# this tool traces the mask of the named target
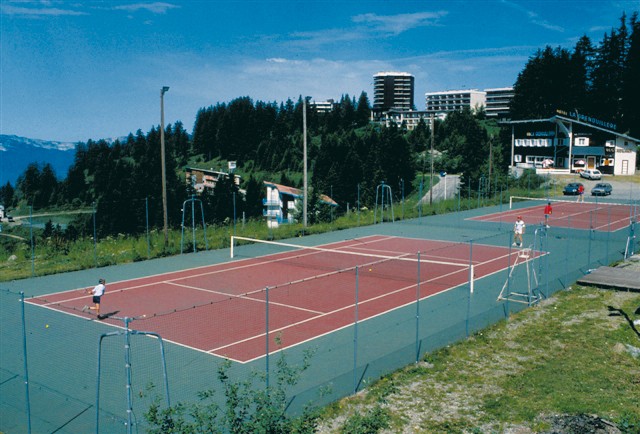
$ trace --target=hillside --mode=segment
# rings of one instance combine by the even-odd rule
[[[28,165],[35,162],[40,164],[49,163],[53,168],[58,178],[62,179],[66,176],[67,170],[73,162],[75,154],[75,144],[55,141],[33,139],[11,135],[0,135],[0,185],[4,185],[8,182],[15,186],[17,178],[24,172]]]
[[[355,425],[371,427],[367,432],[394,433],[559,433],[640,433],[640,411],[638,405],[640,385],[640,295],[636,293],[620,292],[574,285],[567,291],[560,292],[549,299],[457,344],[428,355],[421,363],[410,366],[384,378],[371,387],[355,396],[343,399],[326,410],[318,433],[356,433]],[[640,270],[640,261],[635,266]]]

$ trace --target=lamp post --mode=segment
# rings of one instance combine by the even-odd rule
[[[306,228],[308,223],[308,218],[307,214],[308,206],[308,183],[307,176],[308,178],[307,169],[307,129],[306,102],[307,98],[306,95],[303,99],[303,227]]]
[[[160,130],[161,148],[162,183],[162,193],[163,211],[164,245],[166,250],[168,243],[168,222],[167,205],[166,182],[165,145],[164,132],[164,94],[169,90],[169,86],[162,86],[160,95],[161,109],[161,126]]]

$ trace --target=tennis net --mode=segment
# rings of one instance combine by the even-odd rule
[[[304,281],[343,272],[351,271],[357,268],[362,268],[368,277],[380,279],[397,280],[413,283],[424,282],[454,286],[469,283],[473,291],[474,270],[472,263],[437,260],[422,258],[420,252],[393,252],[394,255],[376,253],[373,249],[361,241],[353,240],[332,244],[331,247],[306,246],[283,242],[256,239],[238,236],[231,236],[231,258],[253,258],[258,256],[264,261],[269,263],[274,273],[279,273],[289,285],[293,280]],[[238,248],[251,245],[255,248],[250,251]],[[291,268],[307,270],[301,273],[291,272]],[[279,268],[286,265],[288,269]]]

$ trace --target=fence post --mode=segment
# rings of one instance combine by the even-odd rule
[[[419,200],[418,215],[419,219],[421,219],[422,215],[423,200],[422,196],[423,186],[423,181],[421,180],[419,187]],[[421,220],[420,220],[420,224],[422,223]]]
[[[569,277],[569,254],[570,234],[571,224],[570,219],[572,218],[568,215],[567,220],[566,240],[565,247],[566,245],[565,254],[565,281],[564,285],[565,289],[568,287]]]
[[[132,386],[131,357],[130,345],[131,345],[129,325],[130,319],[131,318],[125,317],[124,322],[125,328],[124,332],[125,344],[125,364],[127,392],[127,433],[132,434],[133,432],[132,426],[133,422],[133,406],[131,386]]]
[[[466,319],[465,323],[466,333],[466,337],[469,337],[469,325],[471,305],[471,298],[473,290],[473,262],[472,258],[473,252],[473,240],[469,240],[469,289],[467,298],[468,298]]]
[[[357,393],[358,386],[357,373],[357,357],[358,335],[358,324],[359,290],[359,268],[357,265],[355,268],[355,306],[354,329],[354,346],[353,369],[353,394]]]
[[[145,210],[146,224],[147,252],[147,256],[149,260],[150,258],[150,241],[149,222],[149,218],[148,201],[148,197],[145,197]]]
[[[30,232],[31,254],[31,265],[32,277],[36,276],[35,275],[35,259],[34,242],[33,231],[32,214],[33,206],[29,206],[30,212],[29,218]]]
[[[357,186],[357,226],[360,226],[360,206],[361,208],[360,199],[360,183],[358,183]]]
[[[591,211],[590,214],[590,226],[589,230],[588,247],[588,256],[586,269],[589,270],[591,265],[591,246],[592,242],[593,226],[593,211]]]
[[[607,239],[605,251],[606,259],[606,265],[608,265],[611,261],[609,257],[609,246],[610,242],[611,226],[611,206],[609,206],[608,209],[608,213],[607,234]]]
[[[421,270],[420,253],[418,250],[417,257],[418,260],[417,265],[417,274],[416,297],[416,343],[415,341],[416,347],[416,363],[420,362],[419,361],[420,351],[419,341],[420,343],[419,336],[420,308],[420,292],[421,274]]]
[[[511,275],[512,265],[511,260],[512,250],[511,233],[507,232],[507,236],[508,254],[507,280],[507,286],[506,311],[506,319],[508,320],[510,316],[510,289]]]
[[[269,369],[270,371],[269,364],[269,288],[267,285],[266,290],[265,301],[266,308],[265,315],[265,375],[265,381],[267,392],[269,388]]]
[[[96,211],[95,202],[92,203],[93,209],[92,208],[93,220],[93,230],[94,252],[94,263],[96,268],[98,267],[97,254],[97,241],[96,220]]]
[[[24,377],[26,406],[27,420],[28,433],[31,434],[30,400],[29,385],[28,367],[27,358],[27,342],[26,325],[24,303],[24,293],[22,290],[20,293],[21,316],[22,326],[23,354]]]

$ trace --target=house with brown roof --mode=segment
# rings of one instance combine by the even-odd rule
[[[297,208],[304,197],[303,191],[296,188],[270,182],[264,181],[266,189],[266,196],[263,202],[264,209],[263,214],[267,219],[268,228],[276,228],[281,224],[288,224],[296,222],[296,218]],[[336,207],[339,205],[333,199],[326,195],[322,194],[319,197],[321,202],[329,206]]]

